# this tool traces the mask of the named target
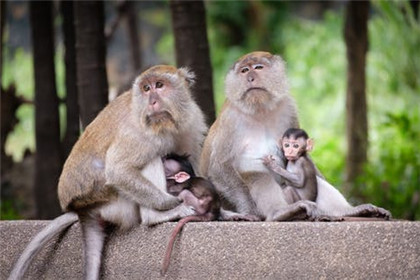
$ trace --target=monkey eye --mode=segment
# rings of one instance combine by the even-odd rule
[[[150,90],[150,86],[148,85],[144,85],[143,88],[144,92],[145,90],[146,92]]]
[[[163,83],[159,81],[158,81],[155,86],[157,87],[155,88],[162,88],[163,87]]]
[[[299,148],[299,145],[298,144],[294,144],[293,147],[294,148]]]
[[[290,147],[290,145],[291,144],[287,143],[285,144],[284,145],[285,149],[286,148]]]
[[[245,73],[249,71],[249,68],[247,67],[245,67],[241,69],[241,73]]]
[[[261,64],[258,64],[254,66],[254,69],[259,70],[263,69],[265,67]]]

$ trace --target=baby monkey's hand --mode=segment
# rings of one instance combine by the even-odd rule
[[[271,169],[273,169],[279,164],[277,163],[281,160],[276,156],[272,155],[267,155],[262,158],[262,160],[264,165]]]

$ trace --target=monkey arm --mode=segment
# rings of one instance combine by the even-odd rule
[[[131,199],[142,206],[158,210],[165,210],[172,209],[180,203],[179,199],[171,195],[166,192],[166,181],[164,175],[163,165],[159,157],[151,160],[145,157],[140,156],[135,153],[117,153],[112,151],[114,147],[110,147],[106,156],[105,173],[106,185],[110,185],[130,199]],[[115,149],[127,143],[119,143]],[[125,151],[131,151],[136,150],[128,147]],[[159,186],[155,185],[156,182]]]
[[[180,133],[180,135],[189,135],[188,139],[183,139],[183,141],[179,141],[175,150],[177,154],[189,154],[189,160],[193,167],[194,172],[199,176],[201,175],[199,165],[202,148],[208,128],[205,122],[205,118],[202,112],[199,107],[195,104],[190,104],[190,107],[185,110],[189,110],[194,117],[189,119],[184,123],[182,124],[184,129]]]
[[[298,160],[295,164],[299,168],[295,168],[296,172],[290,172],[283,168],[281,164],[280,165],[280,160],[277,156],[269,155],[267,156],[266,156],[262,159],[264,164],[265,165],[274,172],[278,174],[288,181],[294,187],[300,188],[304,187],[305,183],[305,178],[303,168],[301,161]],[[288,164],[293,164],[289,162]]]
[[[156,139],[152,137],[141,137],[129,133],[120,135],[119,140],[114,142],[108,149],[105,159],[105,175],[106,185],[111,186],[126,197],[145,207],[160,210],[166,210],[171,209],[180,204],[181,200],[166,192],[166,182],[164,172],[163,164],[161,160],[161,155],[165,153],[159,150],[160,146]]]
[[[145,225],[150,226],[166,222],[172,221],[196,214],[196,212],[192,206],[184,205],[186,204],[181,204],[174,208],[166,211],[159,211],[149,208],[141,207],[140,211],[141,217],[141,223]]]
[[[172,209],[180,203],[179,199],[169,194],[157,187],[143,176],[141,174],[139,169],[131,167],[126,167],[123,173],[117,172],[114,170],[106,170],[106,184],[111,185],[119,191],[119,192],[124,194],[142,206],[158,210],[165,210]]]
[[[305,185],[305,179],[303,170],[299,170],[295,173],[290,172],[279,166],[276,170],[273,170],[285,179],[294,187],[299,188],[303,188]]]
[[[232,165],[227,164],[223,164],[216,168],[209,169],[209,173],[208,176],[215,186],[217,190],[228,203],[227,204],[234,206],[236,212],[242,214],[246,214],[257,215],[257,211],[255,205],[251,203],[250,195],[248,189],[237,173],[234,169]],[[218,164],[217,161],[212,161],[211,164]],[[226,176],[226,174],[233,174],[233,176]]]

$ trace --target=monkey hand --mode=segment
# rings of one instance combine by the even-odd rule
[[[169,194],[168,194],[163,197],[162,198],[159,204],[154,207],[156,210],[163,211],[169,210],[174,208],[179,205],[182,201],[182,200]]]
[[[194,207],[190,205],[182,204],[178,206],[179,213],[179,217],[180,219],[188,216],[196,215],[198,214]]]
[[[314,220],[318,216],[316,203],[311,201],[305,200],[299,200],[299,201],[281,208],[277,210],[277,211],[270,220],[279,221],[303,220]]]
[[[262,158],[262,160],[264,165],[271,169],[274,169],[278,166],[278,162],[280,162],[280,158],[274,155],[267,155]]]

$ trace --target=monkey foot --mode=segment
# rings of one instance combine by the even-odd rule
[[[248,221],[252,222],[261,221],[261,218],[257,216],[248,214],[241,215],[243,214],[238,214],[226,218],[225,221]]]
[[[355,207],[361,209],[354,215],[350,215],[354,217],[360,216],[358,217],[373,217],[382,218],[386,220],[388,220],[392,217],[391,213],[387,210],[383,208],[375,206],[371,204],[365,204]]]
[[[325,215],[321,215],[313,218],[308,219],[311,221],[328,222],[337,222],[344,221],[344,218],[342,217],[338,217]]]

